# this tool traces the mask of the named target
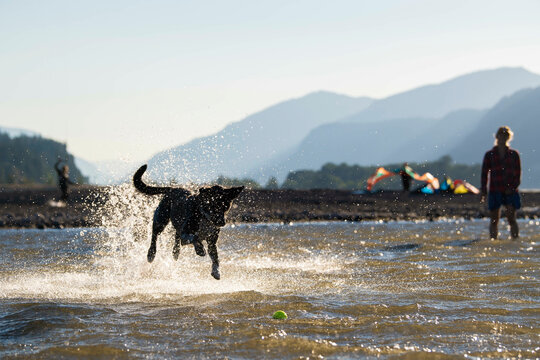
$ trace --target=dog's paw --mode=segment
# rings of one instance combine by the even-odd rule
[[[213,265],[211,274],[216,280],[220,280],[220,274],[218,266],[214,266]]]
[[[198,241],[197,241],[193,243],[195,250],[196,254],[202,257],[206,255],[206,252],[202,243]]]
[[[147,258],[147,259],[149,263],[153,262],[154,259],[156,254],[156,248],[154,247],[150,247],[148,251]]]

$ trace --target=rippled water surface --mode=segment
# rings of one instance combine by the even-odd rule
[[[219,243],[222,279],[218,281],[212,278],[209,257],[199,258],[190,247],[183,247],[177,263],[171,257],[172,235],[166,232],[160,239],[157,258],[151,265],[146,262],[147,236],[134,235],[131,229],[0,230],[0,353],[2,358],[220,358],[243,359],[266,358],[449,358],[453,357],[536,358],[540,356],[540,248],[539,221],[520,221],[521,236],[519,240],[486,240],[487,221],[443,221],[439,222],[268,224],[227,226],[223,229]],[[274,320],[271,313],[283,309],[289,316],[287,320]]]

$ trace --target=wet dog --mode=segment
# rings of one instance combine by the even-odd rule
[[[230,208],[233,200],[240,194],[244,187],[223,188],[217,185],[210,187],[199,188],[198,193],[194,194],[185,189],[177,187],[161,187],[149,186],[142,181],[142,177],[148,166],[143,164],[136,172],[133,177],[133,182],[136,189],[141,192],[148,195],[164,195],[154,213],[152,229],[152,235],[150,247],[147,256],[148,262],[153,262],[156,252],[157,237],[165,228],[170,221],[176,232],[173,250],[173,257],[177,261],[181,245],[193,244],[196,254],[204,257],[206,253],[202,241],[206,241],[209,255],[212,261],[212,270],[211,275],[216,279],[220,279],[218,254],[216,245],[221,227],[225,226],[225,214]]]

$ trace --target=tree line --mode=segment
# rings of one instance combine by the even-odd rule
[[[336,189],[349,190],[364,189],[368,178],[372,175],[379,166],[367,166],[327,163],[318,170],[300,170],[289,172],[284,182],[280,185],[275,177],[271,177],[264,186],[251,179],[238,179],[221,176],[216,180],[217,184],[225,186],[235,186],[244,185],[249,188],[286,189]],[[458,179],[465,180],[478,187],[480,183],[480,164],[468,165],[455,163],[450,156],[446,155],[435,161],[411,163],[408,164],[419,174],[429,172],[441,180],[448,176],[452,179]],[[377,184],[375,188],[394,189],[401,189],[401,183],[399,177],[391,177]],[[384,165],[385,169],[392,170],[402,167],[402,163]]]

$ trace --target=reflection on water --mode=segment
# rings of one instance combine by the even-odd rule
[[[196,256],[192,247],[183,247],[178,262],[172,259],[172,234],[165,233],[160,239],[156,260],[151,264],[146,263],[147,229],[133,231],[134,226],[96,229],[38,230],[0,230],[0,353],[5,356],[26,355],[49,358],[66,357],[141,357],[160,358],[183,357],[210,358],[387,357],[406,354],[430,358],[437,354],[468,355],[472,357],[538,357],[540,342],[539,221],[520,221],[522,239],[487,241],[487,221],[336,223],[235,225],[223,229],[219,244],[223,279],[216,281],[210,275],[210,259]],[[288,321],[273,320],[270,315],[277,310],[284,310],[289,316]]]

